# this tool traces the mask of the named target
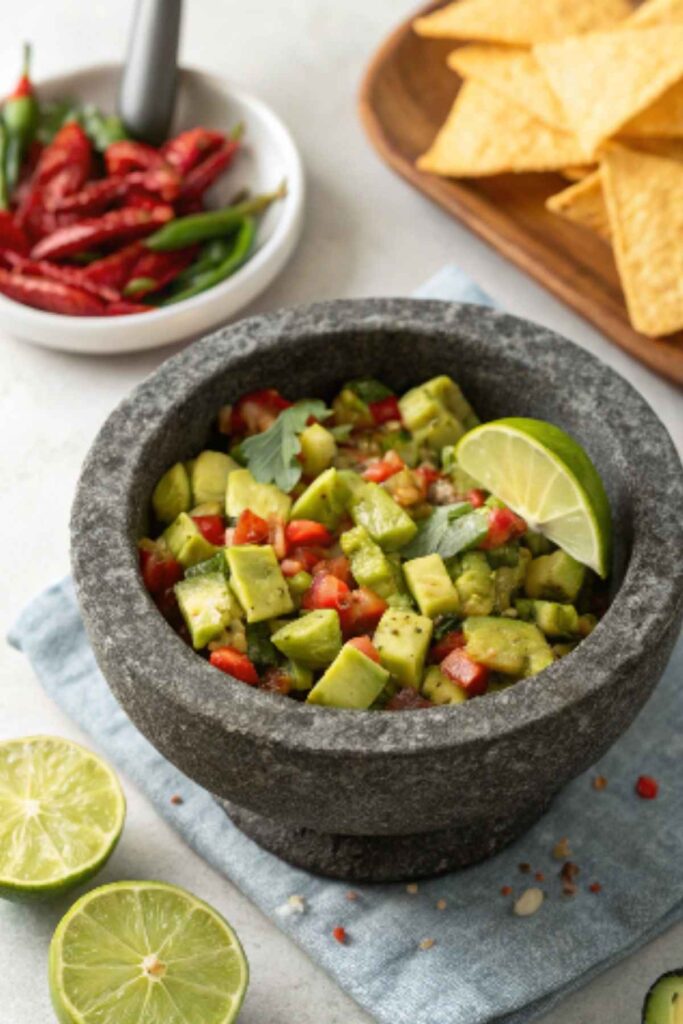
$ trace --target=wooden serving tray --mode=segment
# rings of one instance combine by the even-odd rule
[[[414,159],[426,150],[444,121],[460,85],[459,77],[445,65],[447,54],[457,46],[454,42],[420,38],[411,28],[412,19],[400,25],[377,52],[367,70],[360,92],[360,116],[371,142],[388,165],[600,329],[621,348],[670,380],[683,386],[683,331],[659,341],[635,332],[629,322],[620,283],[610,247],[597,236],[544,210],[544,200],[570,183],[556,174],[514,174],[476,179],[445,179],[418,171]],[[430,11],[443,4],[434,2],[418,14]]]

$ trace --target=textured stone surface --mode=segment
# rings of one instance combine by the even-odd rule
[[[333,834],[387,836],[472,828],[543,806],[562,785],[597,759],[629,724],[657,682],[676,636],[683,609],[682,467],[666,432],[648,406],[627,383],[601,363],[545,328],[476,307],[406,300],[363,300],[329,303],[247,320],[213,335],[168,361],[118,408],[103,427],[85,463],[72,517],[73,565],[86,624],[99,662],[121,704],[154,744],[190,776],[231,803],[284,825]],[[252,388],[277,385],[291,397],[315,394],[329,396],[346,377],[372,373],[400,389],[443,371],[458,380],[482,417],[528,415],[553,420],[586,446],[606,482],[616,520],[615,595],[610,610],[593,634],[566,660],[500,694],[460,706],[399,715],[338,711],[303,706],[242,686],[231,686],[188,648],[161,619],[140,583],[134,541],[144,532],[146,510],[156,478],[176,459],[189,457],[206,442],[217,406]]]

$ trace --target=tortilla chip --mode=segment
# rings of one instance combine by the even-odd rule
[[[469,45],[458,48],[449,55],[447,64],[463,78],[474,79],[506,97],[511,102],[517,103],[551,127],[570,131],[563,107],[551,89],[541,68],[532,53],[527,50],[495,46]]]
[[[626,123],[621,130],[620,134],[644,137],[683,137],[683,82],[679,82],[668,90],[657,100],[640,114]]]
[[[569,121],[589,157],[603,142],[656,100],[671,86],[683,77],[683,22],[670,25],[589,34],[535,47],[534,52],[556,94],[562,103]]]
[[[683,162],[683,139],[649,138],[632,138],[620,137],[619,142],[628,147],[642,152],[664,157],[673,160],[677,160]]]
[[[683,0],[645,0],[628,19],[628,26],[642,26],[668,23],[677,20],[683,20]]]
[[[683,328],[683,163],[645,154],[619,146],[611,146],[605,154],[601,172],[615,255],[631,321],[636,330],[654,337],[670,334]]]
[[[476,177],[512,172],[547,171],[557,170],[580,161],[581,149],[573,136],[550,128],[518,106],[510,103],[501,96],[475,81],[469,80],[463,84],[447,119],[430,148],[417,162],[418,169],[450,177]]]
[[[521,45],[528,45],[562,38],[566,36],[608,28],[631,14],[633,9],[628,0],[458,0],[416,20],[413,24],[417,34],[428,37],[478,40]]]
[[[561,171],[562,176],[571,181],[576,182],[581,181],[596,170],[596,166],[593,164],[589,165],[579,165],[563,168]]]
[[[603,195],[601,176],[599,171],[595,171],[581,181],[548,198],[545,205],[547,209],[598,234],[604,239],[609,241],[611,234],[608,214]]]

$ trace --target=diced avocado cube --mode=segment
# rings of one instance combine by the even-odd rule
[[[282,573],[272,546],[238,545],[227,548],[227,557],[231,575],[230,584],[245,612],[248,623],[258,622],[294,611],[294,605],[285,579]]]
[[[404,564],[403,571],[409,588],[422,614],[433,618],[438,615],[458,612],[460,608],[460,601],[458,593],[449,576],[442,558],[439,554],[433,554],[410,560]]]
[[[334,436],[325,427],[318,423],[313,423],[305,428],[300,436],[301,450],[301,458],[304,475],[311,477],[317,476],[329,467],[337,454],[337,446]]]
[[[351,497],[350,508],[351,517],[357,526],[363,526],[374,541],[386,550],[396,550],[411,541],[417,532],[417,525],[393,498],[378,484],[364,482]]]
[[[515,566],[502,565],[494,571],[495,608],[500,613],[507,611],[512,605],[514,599],[523,586],[528,566],[531,560],[531,554],[529,550],[521,547],[518,551],[518,560]],[[490,563],[491,552],[487,552]]]
[[[213,516],[218,515],[223,516],[224,512],[224,502],[212,501],[201,503],[193,507],[189,513],[191,517],[198,516]]]
[[[428,395],[435,399],[445,408],[455,416],[458,421],[468,430],[477,425],[479,420],[460,388],[448,375],[441,375],[426,382],[423,386]]]
[[[350,501],[352,496],[358,493],[364,486],[365,482],[358,472],[348,469],[338,469],[336,476],[336,480],[339,487],[340,494],[343,498],[345,507]]]
[[[186,469],[182,462],[178,462],[169,469],[161,478],[154,489],[152,497],[152,504],[156,518],[162,523],[172,523],[181,513],[186,512],[190,509],[192,502],[190,483]]]
[[[426,671],[422,685],[422,694],[436,705],[458,704],[463,702],[468,698],[465,691],[441,672],[438,666],[432,666]]]
[[[466,619],[463,625],[467,654],[474,660],[498,672],[519,677],[533,676],[553,662],[552,652],[543,634],[534,624],[511,618],[481,616]]]
[[[401,398],[399,403],[404,423],[413,433],[419,444],[425,444],[437,451],[448,445],[454,445],[464,433],[479,421],[458,386],[449,377],[442,375],[412,389]]]
[[[490,615],[494,607],[495,599],[494,577],[484,552],[472,551],[463,554],[460,558],[460,570],[455,579],[455,586],[460,599],[462,614],[466,616],[483,616]]]
[[[532,599],[518,599],[515,603],[515,607],[520,617],[525,620],[534,622],[546,636],[555,637],[562,637],[575,635],[579,633],[579,616],[573,605]]]
[[[374,634],[373,643],[380,656],[381,664],[404,685],[419,688],[421,682],[424,663],[432,634],[433,624],[431,619],[411,611],[395,609],[390,607],[383,615]]]
[[[311,689],[313,685],[313,670],[309,667],[293,660],[289,660],[287,664],[286,669],[292,684],[292,689],[299,691],[306,691]]]
[[[398,586],[394,567],[378,544],[376,544],[362,525],[341,533],[340,544],[344,553],[350,560],[352,574],[359,585],[370,589],[385,599],[398,592]]]
[[[440,408],[437,413],[427,426],[414,432],[414,436],[418,444],[426,446],[435,452],[439,452],[443,446],[455,444],[465,432],[463,424],[452,414],[446,410]]]
[[[345,387],[335,399],[332,404],[335,420],[339,424],[351,424],[356,427],[372,426],[374,422],[371,412],[367,403],[358,396],[349,388]]]
[[[525,584],[526,595],[531,598],[557,601],[563,603],[575,603],[586,576],[586,568],[563,550],[558,550],[551,554],[533,558],[527,570]]]
[[[553,546],[551,542],[544,536],[537,532],[527,529],[523,536],[524,542],[534,557],[547,554],[552,552]]]
[[[229,568],[226,557],[227,553],[227,549],[223,548],[218,550],[212,557],[187,568],[184,575],[186,579],[205,574],[219,572],[227,579],[229,578]]]
[[[231,621],[235,610],[234,602],[225,577],[220,573],[206,573],[202,575],[186,579],[176,584],[174,589],[181,613],[189,630],[194,649],[202,648],[221,633]]]
[[[338,708],[364,710],[370,707],[380,695],[389,679],[389,673],[378,664],[353,646],[345,645],[321,678],[309,693],[307,699],[309,703]]]
[[[403,422],[409,431],[414,433],[427,427],[439,414],[442,409],[440,403],[427,393],[426,388],[422,385],[408,391],[398,400]]]
[[[312,668],[320,668],[329,665],[341,650],[342,639],[338,613],[332,609],[321,609],[313,611],[285,624],[271,636],[272,642],[285,656]]]
[[[190,516],[183,512],[174,521],[164,532],[162,537],[174,557],[183,567],[187,568],[210,558],[220,550],[204,538],[201,532]]]
[[[513,568],[518,565],[520,556],[520,550],[518,542],[512,542],[486,551],[486,555],[490,566],[494,569],[505,567]]]
[[[231,472],[227,478],[226,505],[227,516],[237,519],[246,508],[262,518],[274,517],[287,520],[292,499],[275,485],[258,483],[249,470],[240,468]]]
[[[193,463],[191,475],[191,483],[194,503],[198,504],[208,502],[219,502],[222,509],[225,505],[227,481],[231,472],[240,468],[237,462],[225,453],[209,450],[205,450],[200,453]]]
[[[313,481],[295,502],[291,514],[291,519],[309,519],[323,524],[333,531],[338,524],[346,505],[347,492],[345,487],[339,482],[337,469],[329,468]]]

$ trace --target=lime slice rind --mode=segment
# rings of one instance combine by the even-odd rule
[[[482,424],[466,434],[458,444],[457,457],[462,468],[527,521],[530,528],[541,533],[579,561],[605,577],[609,567],[611,548],[611,518],[608,499],[601,480],[591,460],[579,444],[558,427],[538,420],[519,418],[509,418]]]
[[[54,897],[93,876],[104,864],[114,850],[122,829],[125,816],[125,799],[115,774],[101,759],[79,745],[58,737],[35,736],[0,742],[0,801],[3,817],[0,848],[0,896],[14,900],[30,900]],[[110,828],[100,828],[92,818],[92,792],[100,805],[99,817],[105,816]],[[79,803],[84,808],[83,821],[78,820]]]
[[[49,970],[51,995],[60,1024],[120,1024],[121,1019],[139,1024],[177,1024],[201,1019],[202,1024],[232,1024],[239,1012],[248,983],[248,965],[238,938],[228,924],[217,912],[187,891],[159,882],[121,882],[103,886],[84,895],[67,913],[58,926],[50,945]],[[137,904],[141,916],[131,930],[130,909]],[[183,958],[184,938],[193,955]],[[164,959],[167,941],[175,954]]]

